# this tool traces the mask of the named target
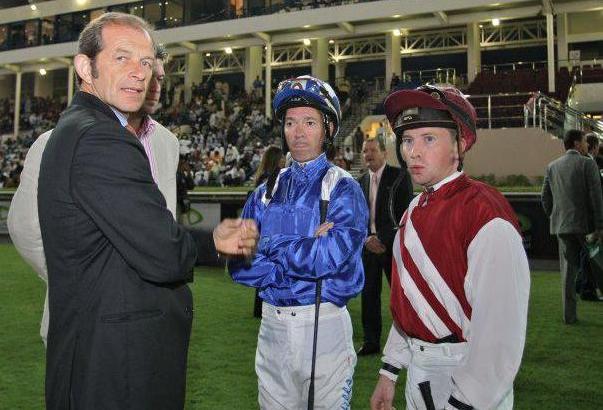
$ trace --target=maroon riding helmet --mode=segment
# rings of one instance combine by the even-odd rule
[[[459,148],[459,169],[462,169],[462,160],[464,152],[468,151],[477,140],[476,127],[477,115],[475,109],[457,88],[450,86],[441,87],[427,85],[411,90],[397,90],[387,96],[384,102],[385,112],[389,122],[396,136],[396,151],[400,164],[404,164],[400,149],[403,130],[427,127],[439,127],[457,130],[457,141]],[[465,142],[465,151],[460,151],[460,138]]]

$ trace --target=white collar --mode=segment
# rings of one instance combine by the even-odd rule
[[[373,175],[376,175],[377,179],[380,179],[384,169],[386,165],[386,162],[384,162],[384,163],[378,170],[374,172],[369,169],[369,174],[372,179]]]
[[[444,185],[456,179],[462,175],[463,175],[463,171],[455,171],[454,173],[445,178],[439,182],[431,186],[432,190],[435,191],[442,187]]]
[[[118,119],[120,123],[123,127],[126,127],[128,124],[128,115],[123,113],[112,106],[109,106],[114,113]]]

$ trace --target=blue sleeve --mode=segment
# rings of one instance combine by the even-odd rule
[[[288,287],[283,285],[285,281],[281,267],[272,262],[258,251],[254,258],[250,260],[239,258],[228,261],[228,268],[233,281],[246,286],[259,288],[272,287]],[[254,219],[258,225],[258,229],[261,230],[260,222],[262,212],[265,207],[262,203],[262,198],[265,188],[265,184],[262,184],[249,197],[244,207],[241,217],[246,218]]]
[[[368,209],[362,192],[357,182],[351,178],[345,178],[340,181],[332,192],[327,214],[327,222],[333,222],[334,226],[326,235],[319,237],[310,237],[299,235],[280,235],[271,237],[269,241],[262,241],[259,245],[259,253],[266,255],[268,259],[277,265],[285,275],[295,278],[309,280],[320,278],[334,277],[349,260],[361,251],[367,234]]]

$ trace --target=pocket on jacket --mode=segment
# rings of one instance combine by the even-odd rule
[[[160,316],[164,313],[159,309],[153,309],[151,310],[144,310],[128,312],[123,312],[111,314],[101,315],[101,322],[108,323],[116,323],[131,322],[141,320],[149,319]]]

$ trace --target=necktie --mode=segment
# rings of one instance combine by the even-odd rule
[[[376,233],[376,226],[375,222],[376,210],[376,199],[378,188],[378,183],[377,174],[373,173],[371,176],[369,191],[370,213],[370,230],[372,234]]]

